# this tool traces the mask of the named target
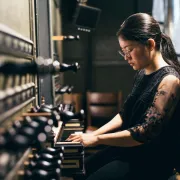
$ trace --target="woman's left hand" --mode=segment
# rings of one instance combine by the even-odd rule
[[[67,139],[67,141],[76,142],[78,142],[82,143],[85,147],[90,146],[96,146],[98,143],[98,137],[92,134],[87,134],[84,133],[80,134],[71,134]]]

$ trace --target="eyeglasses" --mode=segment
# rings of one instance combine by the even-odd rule
[[[124,52],[121,48],[118,52],[121,56],[125,57],[125,56],[129,58],[130,56],[131,58],[130,52],[134,49],[125,50]]]

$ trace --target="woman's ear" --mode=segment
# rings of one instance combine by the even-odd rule
[[[153,41],[155,40],[151,38],[147,40],[149,41],[146,43],[148,43],[148,47],[151,51],[155,49],[156,45],[155,41]]]

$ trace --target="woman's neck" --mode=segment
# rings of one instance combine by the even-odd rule
[[[156,52],[152,58],[151,59],[149,64],[145,69],[145,74],[147,74],[147,75],[152,73],[165,66],[166,66],[170,65],[166,63],[162,56],[160,52]]]

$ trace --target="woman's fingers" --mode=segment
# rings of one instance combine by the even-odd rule
[[[71,134],[66,140],[68,141],[72,141],[76,139],[80,139],[80,135],[75,134]]]
[[[83,146],[87,147],[88,146],[92,146],[96,145],[96,137],[92,135],[80,134],[72,134],[68,137],[67,141],[75,142],[79,142],[83,144]]]
[[[76,136],[76,134],[72,134],[67,138],[72,138]]]
[[[75,139],[71,142],[81,142],[81,139]]]

